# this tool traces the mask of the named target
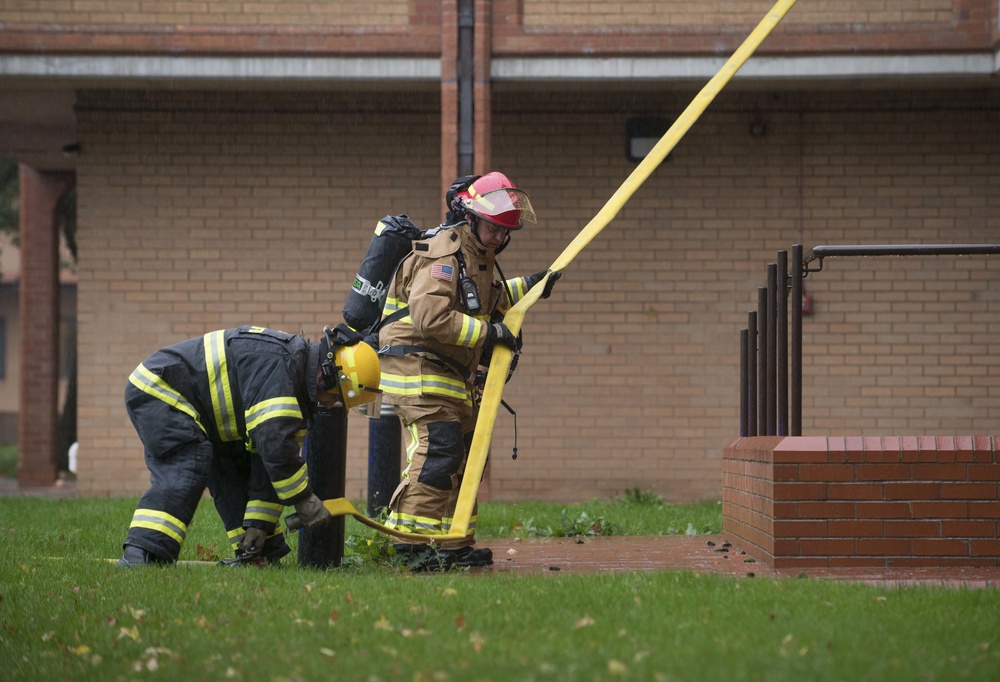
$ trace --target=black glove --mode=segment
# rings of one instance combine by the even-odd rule
[[[545,288],[540,298],[545,299],[549,298],[553,287],[555,283],[561,276],[561,271],[552,272],[546,283]],[[527,290],[529,290],[536,284],[544,278],[546,274],[551,271],[546,270],[524,277],[524,282]]]
[[[324,523],[332,517],[328,510],[324,507],[322,502],[315,494],[311,494],[306,499],[294,505],[297,514],[303,525],[308,528],[312,528],[316,526]]]
[[[484,344],[483,355],[491,357],[494,347],[498,344],[514,351],[518,350],[518,342],[516,338],[506,325],[501,322],[495,322],[487,325],[487,333],[486,340]]]
[[[245,533],[237,545],[241,553],[249,555],[255,555],[261,553],[267,538],[267,533],[262,529],[250,527],[245,529]]]

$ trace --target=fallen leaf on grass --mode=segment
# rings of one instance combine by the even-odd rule
[[[477,631],[473,631],[475,632],[470,633],[469,640],[472,645],[473,649],[476,653],[480,653],[482,650],[485,643],[485,639],[482,634]]]
[[[139,632],[137,626],[133,626],[132,628],[120,628],[118,638],[119,640],[127,637],[135,641],[139,641]]]
[[[575,622],[574,629],[580,629],[586,627],[593,626],[595,623],[594,619],[587,615]]]
[[[388,631],[392,630],[392,625],[384,615],[379,618],[379,620],[374,623],[374,628],[378,630]]]
[[[326,647],[322,647],[319,651],[320,651],[321,655],[325,656],[328,658],[332,659],[336,656],[334,651]]]
[[[456,629],[460,631],[465,628],[465,620],[464,615],[458,614],[455,618]]]
[[[610,674],[617,676],[622,676],[627,674],[628,668],[626,664],[621,661],[614,659],[608,661],[607,667]]]
[[[306,591],[310,592],[315,588],[316,584],[315,582],[310,582],[312,583],[308,583],[303,586]]]

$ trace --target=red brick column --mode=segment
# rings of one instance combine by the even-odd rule
[[[440,56],[441,74],[441,198],[458,175],[458,93],[457,70],[458,44],[458,23],[457,0],[441,0],[441,51]]]
[[[474,173],[484,174],[492,170],[491,147],[492,126],[491,71],[492,37],[492,17],[490,0],[475,0],[474,60],[474,150],[475,156]]]
[[[18,433],[19,451],[18,481],[21,487],[50,486],[56,481],[58,457],[57,448],[58,439],[59,317],[58,247],[59,239],[56,217],[58,199],[72,187],[74,179],[71,174],[43,172],[21,164],[19,170],[21,279],[20,284],[20,399]]]

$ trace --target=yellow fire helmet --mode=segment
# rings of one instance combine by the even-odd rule
[[[377,354],[368,344],[361,341],[361,336],[351,331],[344,325],[338,325],[336,329],[324,328],[324,338],[320,346],[320,362],[324,379],[323,384],[324,389],[340,398],[345,407],[349,409],[374,402],[365,412],[369,417],[378,417],[381,400],[381,391],[378,387],[380,380],[380,362]]]

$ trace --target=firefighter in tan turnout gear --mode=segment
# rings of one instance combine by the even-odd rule
[[[278,525],[284,506],[293,506],[308,527],[322,523],[331,517],[310,486],[300,447],[317,404],[330,408],[339,403],[349,408],[379,399],[379,362],[374,350],[343,324],[333,330],[326,328],[320,344],[310,344],[298,335],[252,326],[216,331],[158,350],[134,370],[125,389],[126,410],[145,448],[145,460],[151,474],[151,487],[140,499],[125,540],[121,567],[176,562],[200,498],[207,486],[228,532],[230,543],[240,556],[274,563],[290,551]]]
[[[504,312],[545,276],[546,272],[504,281],[495,264],[496,255],[508,244],[511,232],[522,228],[524,221],[537,221],[528,196],[500,172],[458,179],[446,195],[447,222],[413,244],[413,252],[402,261],[387,291],[379,340],[382,373],[380,385],[386,402],[393,404],[403,426],[408,465],[390,503],[388,527],[427,535],[429,540],[450,530],[477,414],[476,369],[487,364],[496,343],[517,351],[521,343],[501,321]],[[410,555],[409,566],[415,570],[440,570],[455,566],[483,566],[492,564],[492,552],[487,548],[474,548],[475,509],[465,538],[436,544],[396,545],[397,551]],[[557,272],[547,281],[554,284]]]

